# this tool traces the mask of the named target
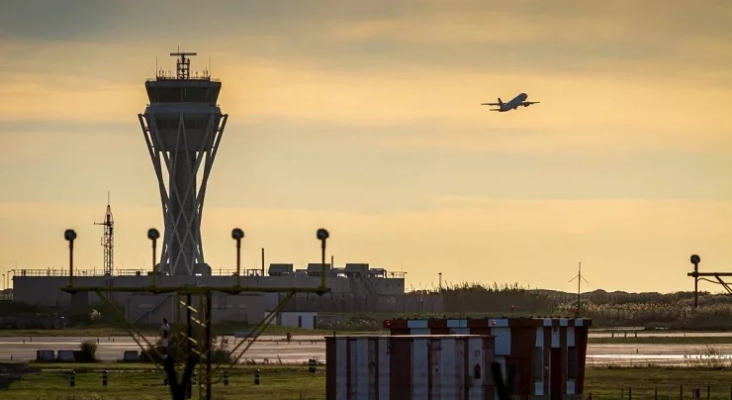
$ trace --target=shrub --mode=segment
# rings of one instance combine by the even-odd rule
[[[85,340],[80,343],[80,348],[75,359],[76,362],[93,362],[97,361],[96,357],[96,353],[98,345],[97,341],[91,340]]]
[[[232,362],[232,356],[231,352],[228,348],[228,340],[224,337],[219,338],[217,343],[216,337],[212,337],[212,354],[211,361],[214,363],[228,363]],[[188,355],[188,350],[186,341],[184,337],[180,335],[174,335],[169,338],[168,355],[180,361],[184,361]],[[158,356],[163,354],[162,340],[158,339],[154,344],[141,352],[140,357],[140,362],[154,362],[159,363],[163,360]],[[204,342],[199,342],[198,345],[192,344],[192,349],[201,353],[205,352]]]

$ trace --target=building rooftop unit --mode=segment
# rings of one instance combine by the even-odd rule
[[[369,263],[347,263],[342,267],[332,267],[330,263],[326,263],[326,269],[329,277],[358,278],[374,278],[397,279],[405,277],[406,272],[393,272],[383,268],[370,268]],[[266,276],[275,277],[298,276],[320,276],[321,268],[321,263],[310,263],[304,268],[295,268],[294,263],[270,263]],[[66,277],[70,273],[67,268],[49,268],[45,269],[21,269],[10,271],[12,276],[31,277]],[[129,269],[119,268],[114,271],[114,276],[147,276],[152,275],[152,271],[148,269]],[[75,269],[74,276],[104,276],[104,271],[100,269],[79,270]],[[228,269],[212,268],[212,276],[236,276],[236,269]],[[246,269],[243,265],[241,270],[242,276],[261,276],[261,268]],[[166,272],[161,275],[168,275]]]

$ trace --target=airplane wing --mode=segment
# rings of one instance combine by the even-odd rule
[[[529,106],[533,104],[539,104],[540,102],[536,101],[538,102],[522,102],[521,105],[525,107]]]
[[[495,106],[499,106],[502,104],[498,103],[481,103],[481,105]]]

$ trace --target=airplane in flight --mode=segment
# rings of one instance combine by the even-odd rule
[[[530,102],[525,100],[529,97],[526,93],[521,93],[511,100],[505,103],[498,97],[498,103],[483,103],[480,105],[497,106],[500,108],[496,109],[490,109],[490,111],[506,112],[512,110],[516,109],[520,106],[527,107],[533,104],[537,104],[540,102]]]

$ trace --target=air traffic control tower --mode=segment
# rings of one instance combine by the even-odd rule
[[[222,83],[212,79],[208,71],[191,76],[190,59],[195,53],[176,52],[169,55],[177,57],[175,74],[157,70],[155,78],[145,83],[149,104],[143,113],[138,116],[157,178],[164,220],[164,235],[159,264],[154,267],[160,274],[191,276],[199,274],[205,276],[211,275],[211,268],[205,262],[200,226],[208,179],[222,138],[228,115],[222,113],[217,103]]]

